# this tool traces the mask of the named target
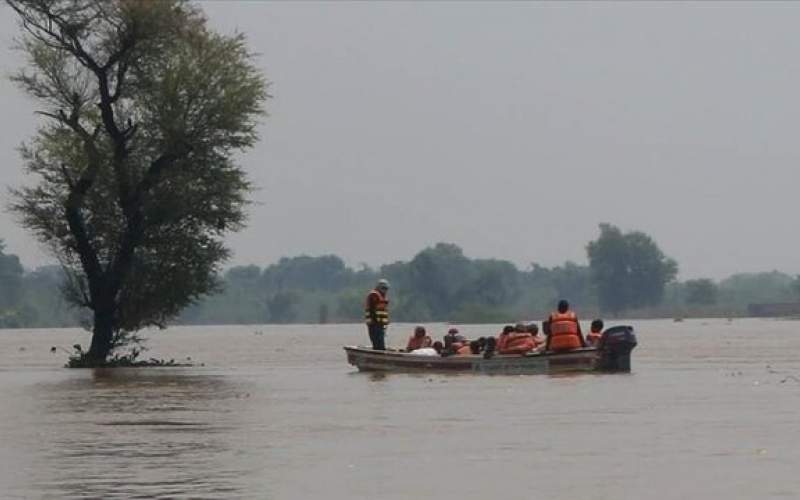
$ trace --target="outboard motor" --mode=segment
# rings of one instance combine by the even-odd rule
[[[597,348],[600,352],[597,370],[611,372],[623,372],[627,373],[631,371],[630,358],[631,352],[637,344],[636,337],[632,326],[616,326],[608,328],[604,331],[598,343]]]

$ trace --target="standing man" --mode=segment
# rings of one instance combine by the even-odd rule
[[[550,315],[548,320],[549,332],[547,337],[545,349],[555,351],[562,351],[574,349],[587,346],[582,335],[579,322],[576,314],[570,309],[569,304],[566,300],[560,300],[558,304],[558,310]]]
[[[373,349],[378,350],[385,350],[385,339],[386,329],[389,323],[388,302],[387,296],[389,288],[389,282],[385,279],[380,279],[373,290],[369,292],[366,298],[365,309],[365,320]]]

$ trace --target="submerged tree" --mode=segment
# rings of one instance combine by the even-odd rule
[[[650,236],[638,231],[622,233],[619,228],[609,224],[600,224],[600,237],[586,246],[592,277],[596,287],[601,310],[608,311],[615,315],[626,309],[655,305],[659,303],[663,297],[665,284],[673,280],[677,273],[677,265],[675,261],[666,257]]]
[[[252,146],[257,139],[256,127],[267,95],[265,79],[257,69],[241,35],[225,36],[211,32],[201,11],[182,0],[6,0],[19,17],[24,34],[19,44],[28,58],[28,67],[13,77],[23,90],[41,103],[46,121],[32,140],[21,149],[27,171],[40,177],[38,184],[16,190],[9,208],[57,257],[67,273],[67,299],[92,311],[92,340],[86,363],[99,364],[134,331],[152,325],[161,327],[181,309],[217,287],[219,264],[229,255],[221,240],[225,232],[242,228],[249,184],[243,171],[233,161],[233,153]]]

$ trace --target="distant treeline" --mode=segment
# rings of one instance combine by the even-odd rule
[[[549,269],[534,263],[524,271],[507,261],[492,259],[470,259],[456,245],[441,243],[421,251],[409,261],[384,265],[377,269],[366,267],[354,270],[335,255],[284,258],[264,268],[253,265],[229,268],[220,278],[221,291],[187,308],[176,322],[180,324],[243,324],[361,322],[365,294],[381,276],[388,278],[393,286],[390,292],[392,320],[407,322],[445,321],[460,323],[495,323],[544,318],[559,298],[568,298],[582,317],[618,315],[633,317],[744,316],[750,303],[800,301],[800,279],[777,271],[735,274],[718,282],[708,279],[698,279],[681,282],[668,280],[676,268],[659,276],[667,282],[660,288],[639,277],[618,285],[622,290],[612,297],[602,297],[615,289],[604,291],[597,281],[603,270],[592,251],[608,234],[589,244],[590,266],[569,262]],[[0,327],[57,327],[82,325],[81,313],[70,307],[60,294],[63,275],[59,266],[45,266],[32,271],[24,271],[16,255],[4,254],[0,242]]]

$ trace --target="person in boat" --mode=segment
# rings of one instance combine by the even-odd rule
[[[470,346],[471,354],[475,355],[480,354],[485,351],[487,343],[487,338],[482,336],[475,340],[470,342]]]
[[[389,324],[389,314],[388,307],[389,301],[387,297],[389,288],[389,282],[385,279],[380,279],[373,290],[368,293],[365,303],[365,320],[368,330],[369,337],[372,344],[372,348],[376,350],[385,350],[385,340],[386,330]]]
[[[601,319],[596,319],[592,321],[590,327],[590,331],[586,337],[586,343],[590,346],[596,347],[602,335],[604,324]]]
[[[449,353],[457,353],[459,349],[465,346],[469,345],[467,338],[460,334],[457,328],[451,327],[443,338],[443,342],[445,351]]]
[[[422,326],[416,326],[413,333],[409,338],[406,347],[406,351],[410,352],[417,349],[426,348],[430,348],[433,343],[431,337],[426,334],[426,329]]]
[[[578,318],[575,312],[571,310],[568,302],[562,299],[558,302],[557,311],[551,313],[548,319],[548,326],[549,332],[545,346],[545,350],[550,351],[566,351],[586,346],[581,330]]]
[[[500,352],[503,350],[508,339],[508,335],[514,331],[514,326],[506,325],[500,333],[495,339],[493,352]]]
[[[498,354],[523,354],[533,350],[536,346],[533,336],[528,331],[527,324],[519,323],[515,326],[514,330],[506,334],[502,347],[498,348]]]
[[[489,359],[494,356],[496,351],[497,339],[493,336],[489,336],[491,337],[486,338],[485,344],[483,348],[483,356],[485,359]]]
[[[479,355],[484,349],[486,345],[486,337],[480,337],[479,339],[465,342],[463,346],[456,350],[455,355]]]
[[[542,347],[546,342],[546,337],[540,334],[538,325],[534,322],[530,322],[527,326],[527,330],[531,335],[537,348]]]

